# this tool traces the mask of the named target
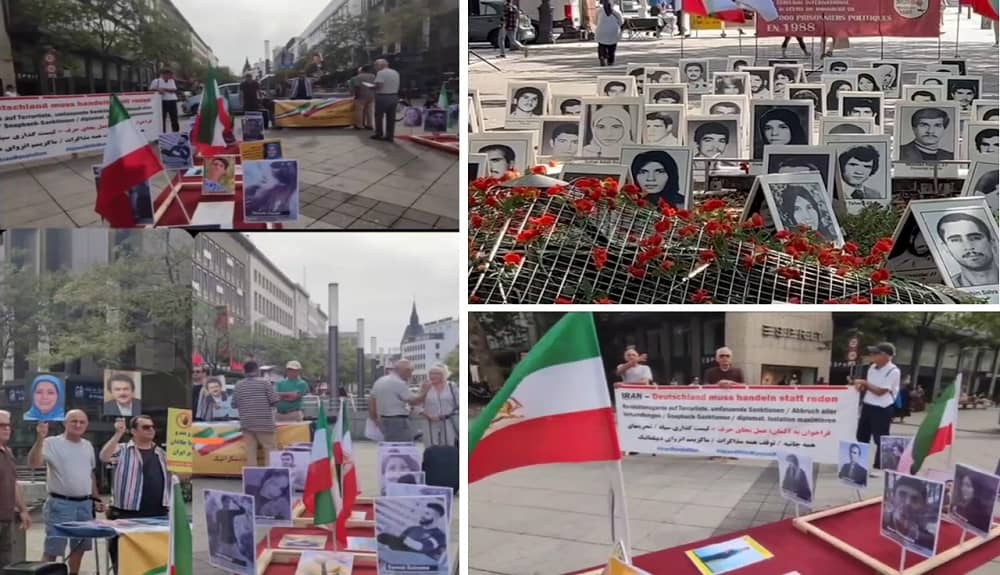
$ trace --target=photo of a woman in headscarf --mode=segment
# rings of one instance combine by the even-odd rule
[[[639,154],[630,162],[630,172],[633,183],[642,190],[648,206],[655,208],[661,198],[675,208],[684,208],[687,200],[680,190],[680,176],[677,163],[667,152],[660,150],[649,150]]]
[[[832,112],[839,111],[839,92],[846,90],[850,91],[854,88],[849,80],[836,80],[833,81],[827,94],[826,103],[826,110]]]
[[[31,406],[24,416],[24,421],[63,421],[65,414],[65,405],[64,382],[58,377],[51,374],[40,374],[33,379],[29,392]]]
[[[787,108],[772,108],[760,115],[756,123],[753,159],[762,159],[764,146],[769,145],[809,145],[808,135],[801,119],[794,111]]]
[[[620,157],[622,144],[635,143],[632,127],[632,119],[630,113],[623,105],[595,105],[589,107],[588,112],[587,140],[583,148],[583,156],[590,157],[607,157],[616,158]]]
[[[813,188],[798,184],[789,184],[779,193],[775,193],[780,219],[785,228],[791,230],[802,227],[817,231],[821,238],[830,242],[837,242],[839,238],[833,223],[832,216],[826,208],[825,204],[817,197],[819,192],[818,188]]]
[[[511,117],[530,117],[542,115],[544,98],[540,89],[532,86],[526,86],[517,89],[512,96],[509,113]]]

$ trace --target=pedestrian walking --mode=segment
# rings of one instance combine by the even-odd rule
[[[286,363],[286,378],[276,383],[276,390],[279,398],[276,420],[280,422],[300,422],[304,420],[302,405],[304,396],[309,393],[309,384],[300,378],[301,364],[294,359]]]
[[[349,86],[352,90],[354,97],[354,122],[353,126],[355,130],[372,129],[372,121],[375,81],[375,75],[370,64],[358,68],[358,72],[349,82]]]
[[[400,77],[398,72],[390,67],[388,61],[384,59],[378,59],[375,63],[376,72],[374,81],[375,85],[375,134],[370,138],[393,143],[396,119],[396,110],[399,100]]]
[[[690,31],[685,27],[684,23],[683,0],[673,0],[674,10],[677,28],[677,32],[676,36],[682,36],[686,38],[690,37]]]
[[[517,5],[511,0],[505,0],[503,11],[503,16],[498,33],[498,41],[500,52],[499,58],[506,58],[506,44],[509,40],[511,50],[524,50],[524,45],[520,42],[518,38],[520,19],[520,11]]]
[[[150,90],[158,92],[161,96],[162,120],[162,126],[163,132],[166,132],[166,122],[169,115],[171,127],[173,132],[179,132],[179,126],[177,106],[177,87],[171,70],[164,68],[161,72],[160,77],[153,80],[150,85]]]
[[[422,404],[423,410],[423,415],[427,421],[427,431],[426,436],[428,445],[441,445],[446,446],[457,445],[458,431],[457,418],[459,411],[455,384],[449,381],[450,371],[443,363],[437,363],[428,370],[428,377],[430,384],[427,395]]]
[[[92,444],[84,437],[89,423],[86,413],[75,408],[65,414],[64,425],[65,431],[58,436],[48,437],[48,422],[39,422],[36,426],[36,439],[28,455],[29,468],[47,467],[46,484],[48,495],[43,507],[43,520],[46,526],[43,554],[43,561],[54,562],[57,557],[63,557],[68,565],[70,575],[78,575],[84,553],[92,548],[92,539],[69,539],[52,535],[51,526],[69,521],[88,521],[94,519],[96,513],[104,512],[104,505],[98,493],[95,470],[97,458]],[[69,542],[69,554],[65,553]]]
[[[414,435],[409,425],[409,406],[423,403],[429,391],[430,383],[425,383],[417,394],[411,391],[407,383],[412,374],[412,365],[407,359],[396,361],[393,372],[379,378],[373,385],[368,400],[368,413],[371,420],[377,423],[385,442],[406,442],[413,441]]]
[[[880,469],[880,440],[882,436],[890,434],[894,400],[900,389],[900,369],[891,361],[895,354],[895,347],[890,343],[884,342],[867,349],[873,363],[869,368],[865,379],[856,379],[852,382],[858,391],[863,393],[861,413],[858,424],[856,438],[858,442],[867,443],[874,440],[876,450],[872,477],[876,477],[875,470]]]
[[[263,117],[263,129],[268,129],[269,124],[267,111],[261,108],[260,86],[257,80],[254,79],[252,73],[247,73],[240,85],[240,90],[244,113],[251,111],[258,111],[262,113]]]
[[[0,410],[0,568],[14,562],[13,550],[16,527],[26,531],[31,527],[30,515],[24,501],[22,492],[17,480],[16,461],[12,452],[8,445],[12,435],[11,415],[8,411]]]
[[[614,65],[616,48],[621,34],[621,27],[623,23],[623,16],[621,10],[614,4],[613,0],[602,0],[601,7],[597,13],[597,25],[595,35],[598,45],[598,55],[601,67]]]
[[[125,443],[119,443],[126,431],[126,422],[124,418],[117,418],[114,425],[114,433],[98,454],[101,462],[112,465],[114,469],[112,477],[112,500],[108,514],[108,519],[122,519],[148,517],[167,517],[170,493],[170,482],[167,475],[166,454],[155,442],[156,429],[152,418],[147,415],[137,415],[131,419],[130,427],[132,439]],[[113,564],[117,565],[118,548],[116,536],[109,541],[109,552]]]
[[[810,54],[805,45],[803,37],[799,36],[795,36],[796,42],[797,40],[799,46],[802,51],[804,56],[808,57]],[[788,36],[785,36],[782,43],[781,47],[782,53],[782,58],[787,58],[787,48],[790,41],[792,37]]]
[[[246,361],[244,365],[245,379],[238,381],[234,389],[232,407],[238,410],[240,423],[246,458],[246,466],[259,466],[258,445],[264,449],[264,461],[266,466],[270,451],[275,449],[275,407],[279,401],[279,397],[270,381],[259,377],[259,365],[254,361]]]

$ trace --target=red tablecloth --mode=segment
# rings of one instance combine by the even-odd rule
[[[233,229],[240,230],[264,230],[269,229],[267,224],[261,223],[245,223],[243,216],[243,189],[242,178],[238,176],[236,182],[235,195],[202,195],[201,190],[202,177],[183,177],[179,171],[173,179],[170,186],[166,187],[154,201],[154,214],[171,196],[172,187],[181,186],[176,195],[157,222],[156,226],[182,226],[190,223],[188,218],[192,218],[197,207],[201,202],[223,202],[230,201],[234,202]],[[271,229],[281,229],[281,224],[273,224]],[[188,213],[186,218],[184,209]]]
[[[371,503],[355,503],[351,511],[357,512],[364,511],[365,513],[365,519],[370,521],[374,520],[374,505]],[[307,518],[312,516],[303,513],[302,518]],[[297,505],[300,502],[296,502]]]
[[[333,550],[333,534],[329,531],[316,528],[301,528],[273,527],[270,531],[270,537],[271,545],[276,547],[282,536],[287,533],[302,534],[319,534],[328,535],[326,550]],[[294,575],[296,566],[293,562],[289,564],[274,564],[264,571],[264,575]],[[374,537],[374,528],[349,528],[348,537]],[[377,566],[355,566],[352,571],[352,575],[377,575]],[[258,544],[257,550],[258,558],[267,548],[268,539],[264,538]]]
[[[744,535],[749,535],[774,554],[773,558],[739,569],[738,575],[778,575],[796,570],[803,575],[870,575],[872,570],[852,557],[814,536],[803,533],[793,526],[792,518],[746,530],[735,532],[634,557],[633,561],[636,566],[655,575],[699,575],[698,571],[686,556],[685,551],[728,540]],[[813,524],[890,566],[899,566],[901,548],[897,544],[881,536],[879,532],[880,504],[875,504],[818,520]],[[995,539],[929,572],[935,575],[963,575],[988,562],[1000,555],[1000,539]],[[949,523],[944,523],[938,544],[939,553],[957,544],[962,530]],[[908,552],[906,566],[910,567],[921,561],[921,557]],[[574,573],[590,571],[594,567]]]

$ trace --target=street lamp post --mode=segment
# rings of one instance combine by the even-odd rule
[[[328,395],[332,397],[332,390],[339,389],[338,374],[338,284],[332,283],[328,285],[328,308],[329,312],[328,321]]]
[[[356,395],[359,397],[363,395],[364,389],[365,374],[364,357],[364,319],[360,318],[357,321],[357,329],[358,335],[356,348],[357,352],[356,360],[357,384]]]

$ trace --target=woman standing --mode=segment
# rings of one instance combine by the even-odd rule
[[[423,404],[423,416],[427,419],[428,431],[425,437],[428,445],[441,446],[447,446],[456,445],[458,433],[456,417],[459,409],[457,400],[457,396],[454,384],[448,381],[449,371],[445,364],[437,363],[428,370],[428,375],[431,385]]]
[[[615,59],[615,52],[620,36],[623,23],[623,16],[621,10],[610,0],[601,0],[602,8],[598,10],[595,36],[598,43],[598,54],[601,66],[613,66]]]

